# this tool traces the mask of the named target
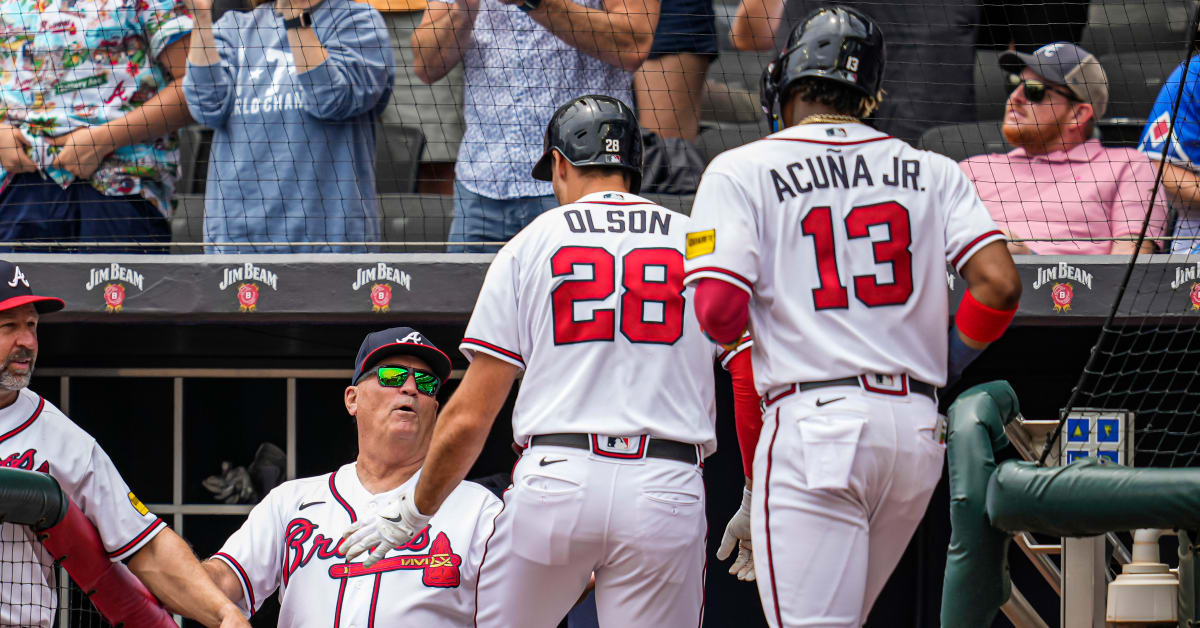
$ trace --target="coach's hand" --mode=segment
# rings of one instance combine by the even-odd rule
[[[738,554],[728,572],[742,581],[754,581],[756,577],[755,573],[750,524],[751,520],[750,511],[751,490],[744,489],[742,504],[727,525],[722,540],[716,555],[720,561],[729,558],[736,544],[738,550]]]
[[[404,493],[396,500],[382,508],[376,516],[370,519],[356,522],[346,529],[339,546],[346,545],[346,561],[351,561],[370,549],[370,553],[363,562],[364,567],[369,567],[382,558],[392,549],[405,544],[427,525],[431,517],[422,514],[417,510],[411,493]]]

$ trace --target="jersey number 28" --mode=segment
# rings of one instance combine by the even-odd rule
[[[908,210],[897,202],[888,202],[856,207],[845,216],[846,235],[851,239],[869,237],[870,226],[887,225],[889,239],[872,242],[872,248],[875,264],[891,264],[893,279],[888,283],[880,283],[875,275],[858,275],[853,278],[855,297],[869,307],[905,304],[913,293],[911,230]],[[811,209],[801,222],[802,232],[813,239],[820,285],[812,290],[815,310],[849,308],[848,290],[841,283],[838,270],[831,207],[816,207]]]
[[[683,286],[684,263],[680,251],[669,248],[644,248],[631,250],[621,260],[620,324],[616,324],[616,309],[592,309],[590,319],[576,318],[576,306],[578,302],[607,300],[614,292],[617,278],[616,259],[608,250],[598,247],[567,246],[559,249],[551,259],[552,274],[556,277],[575,274],[577,267],[591,267],[591,279],[565,279],[552,292],[556,344],[614,340],[617,327],[631,343],[673,344],[682,336],[684,307]]]

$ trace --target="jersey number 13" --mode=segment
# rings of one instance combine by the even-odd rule
[[[897,202],[889,202],[855,207],[845,217],[846,234],[849,239],[870,237],[869,228],[878,225],[887,225],[888,239],[872,242],[872,248],[875,264],[891,264],[893,278],[891,282],[881,283],[876,275],[858,275],[853,277],[855,297],[869,308],[907,303],[913,292],[913,287],[910,219],[908,210]],[[816,207],[811,209],[801,222],[802,233],[813,239],[820,285],[812,291],[815,310],[849,308],[848,289],[841,283],[838,269],[831,207]]]

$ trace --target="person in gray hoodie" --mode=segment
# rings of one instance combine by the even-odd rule
[[[385,107],[394,82],[394,55],[381,14],[369,5],[351,0],[289,0],[259,1],[252,12],[228,12],[212,24],[212,0],[185,0],[195,19],[183,91],[194,119],[214,129],[206,191],[204,232],[208,253],[279,252],[361,252],[380,237],[375,181],[376,119]]]

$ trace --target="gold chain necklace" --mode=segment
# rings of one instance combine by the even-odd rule
[[[860,123],[859,119],[853,116],[838,114],[815,114],[807,116],[798,124],[836,123]]]

